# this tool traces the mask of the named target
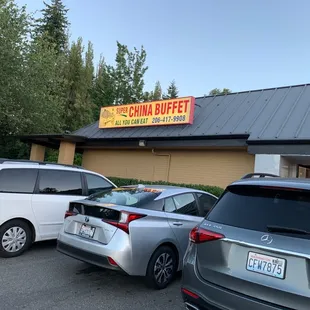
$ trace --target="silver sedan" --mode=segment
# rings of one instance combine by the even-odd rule
[[[84,200],[71,202],[65,216],[64,224],[58,236],[57,251],[82,261],[105,268],[121,271],[133,276],[145,276],[149,286],[158,289],[163,289],[173,280],[176,272],[182,269],[184,255],[188,245],[188,237],[191,229],[200,223],[217,200],[215,196],[203,191],[187,188],[153,185],[138,185],[127,187],[123,187],[101,192],[93,195]]]

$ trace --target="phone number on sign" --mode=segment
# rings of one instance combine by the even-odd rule
[[[181,115],[179,116],[172,116],[160,117],[156,117],[152,119],[152,123],[165,123],[184,122],[186,120],[186,116],[185,115]]]

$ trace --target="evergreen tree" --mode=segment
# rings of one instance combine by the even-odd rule
[[[153,91],[150,92],[146,91],[145,91],[143,95],[143,102],[147,102],[152,100],[153,95]]]
[[[68,43],[68,37],[67,35],[69,24],[67,16],[68,9],[64,5],[61,0],[51,0],[51,4],[44,3],[45,7],[42,11],[42,17],[36,20],[36,36],[42,37],[52,44],[59,54],[60,53],[66,51]]]
[[[217,88],[213,89],[209,92],[210,97],[211,96],[222,95],[224,95],[228,94],[232,92],[231,90],[227,88],[223,88],[222,90]]]
[[[131,101],[130,78],[130,70],[127,64],[127,59],[129,52],[127,46],[117,42],[117,52],[115,61],[116,65],[114,72],[115,84],[115,104],[121,104],[128,103]]]
[[[152,96],[152,100],[161,100],[162,98],[162,90],[161,85],[159,81],[157,81],[155,85],[155,86]]]
[[[65,129],[69,131],[75,130],[92,122],[93,118],[92,112],[93,106],[90,98],[92,85],[92,74],[93,70],[92,59],[92,46],[89,44],[89,49],[86,55],[86,60],[84,61],[83,57],[84,47],[81,37],[77,41],[72,43],[69,53],[66,73],[67,73],[66,79],[68,84],[67,93],[67,99],[65,104],[64,117],[64,121]]]
[[[92,93],[92,95],[94,106],[94,110],[93,114],[95,120],[98,120],[101,107],[113,105],[115,102],[115,90],[114,71],[113,67],[106,64],[102,56],[99,63]]]
[[[127,46],[117,42],[117,53],[115,61],[117,63],[113,72],[115,83],[115,104],[123,104],[130,103],[139,102],[143,101],[144,75],[148,68],[145,64],[146,58],[146,52],[142,46],[140,51],[135,48],[133,52],[129,51]]]
[[[84,103],[87,108],[91,111],[94,109],[94,106],[92,98],[92,94],[94,79],[94,67],[93,60],[94,56],[93,45],[91,42],[88,42],[88,47],[85,56],[85,58],[84,77],[82,81],[84,89],[83,88],[84,98]],[[89,116],[90,121],[92,121],[92,113],[88,112],[87,111],[88,118]]]
[[[176,86],[175,80],[173,80],[170,84],[167,90],[167,94],[165,94],[163,95],[163,99],[170,99],[177,98],[178,96],[178,90]]]
[[[144,76],[148,68],[145,64],[147,54],[146,53],[143,46],[142,46],[140,52],[138,49],[134,48],[134,52],[130,53],[129,57],[130,61],[129,65],[131,70],[132,78],[132,102],[139,102],[143,101],[143,97],[144,93],[143,94],[144,84]]]
[[[25,8],[19,8],[13,0],[1,0],[0,13],[0,27],[1,31],[0,42],[0,70],[1,74],[0,85],[0,130],[2,137],[0,140],[0,157],[9,157],[13,158],[26,156],[29,149],[13,138],[14,135],[56,132],[61,132],[62,128],[62,124],[61,120],[63,108],[63,78],[61,72],[55,69],[56,64],[60,61],[54,50],[50,49],[44,40],[38,39],[34,41],[28,40],[31,36],[31,18],[26,12]]]

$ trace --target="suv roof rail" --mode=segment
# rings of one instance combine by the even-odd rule
[[[53,165],[67,167],[82,169],[83,169],[83,167],[74,165],[65,164],[50,162],[37,161],[21,159],[12,159],[0,158],[0,164],[11,163],[25,163],[43,165]]]
[[[257,176],[260,178],[269,177],[281,177],[278,175],[267,173],[250,173],[245,175],[240,179],[247,179]]]

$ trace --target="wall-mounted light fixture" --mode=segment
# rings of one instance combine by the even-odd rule
[[[146,145],[146,140],[139,140],[139,146],[141,147],[145,147]]]

